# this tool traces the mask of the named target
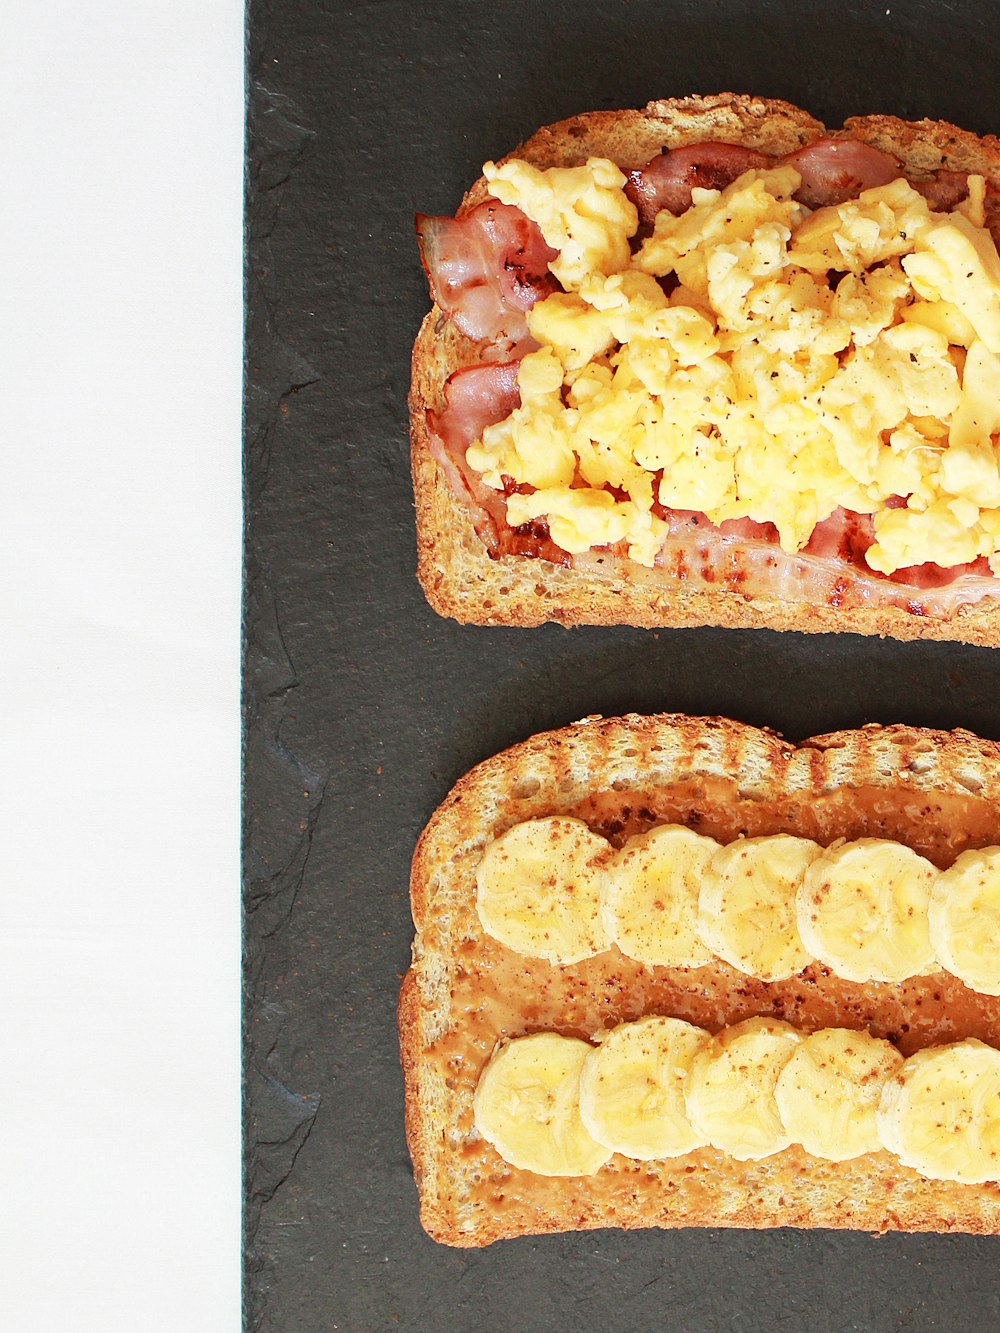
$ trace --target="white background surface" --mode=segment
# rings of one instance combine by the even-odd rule
[[[0,763],[0,1325],[7,1333],[226,1330],[239,1328],[239,633],[243,10],[235,0],[17,1],[5,8],[2,104],[2,381]]]

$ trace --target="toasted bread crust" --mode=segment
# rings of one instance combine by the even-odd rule
[[[906,640],[931,639],[1000,646],[1000,599],[989,598],[947,620],[922,617],[900,608],[838,607],[789,602],[780,598],[684,587],[665,574],[610,556],[601,570],[579,571],[512,554],[492,560],[475,532],[467,509],[451,490],[430,449],[427,410],[442,411],[444,383],[455,370],[478,359],[478,346],[460,334],[435,305],[423,322],[414,346],[410,395],[411,459],[417,522],[418,577],[431,606],[442,615],[475,624],[534,626],[551,620],[563,624],[627,624],[646,627],[716,626],[880,635]],[[786,102],[731,94],[652,101],[644,111],[590,112],[542,129],[509,154],[542,166],[577,166],[593,155],[608,156],[625,169],[641,167],[659,150],[714,138],[781,155],[831,133],[822,123]],[[848,119],[842,133],[896,154],[909,172],[918,177],[942,167],[980,172],[1000,186],[1000,141],[993,135],[980,137],[942,121],[909,122],[878,115]],[[463,198],[463,210],[486,198],[486,183],[481,177]]]
[[[547,1025],[536,1003],[546,985],[587,990],[596,976],[522,959],[513,1018],[494,1031],[469,1002],[487,997],[489,973],[503,962],[504,950],[484,937],[474,914],[475,870],[487,841],[520,820],[576,810],[595,793],[619,793],[638,804],[675,785],[726,783],[733,799],[753,810],[758,831],[790,831],[789,811],[832,801],[840,811],[827,829],[829,838],[885,832],[884,819],[915,829],[926,820],[951,828],[951,855],[966,845],[1000,842],[1000,746],[967,733],[875,726],[816,737],[794,747],[777,734],[725,720],[666,716],[592,719],[530,739],[480,764],[457,783],[426,826],[414,853],[410,892],[417,937],[399,1000],[400,1047],[406,1087],[406,1130],[418,1187],[422,1225],[436,1239],[452,1245],[477,1246],[514,1235],[607,1226],[820,1226],[872,1230],[1000,1231],[1000,1189],[925,1180],[883,1152],[844,1163],[822,1162],[793,1147],[759,1164],[722,1162],[712,1149],[692,1154],[683,1173],[663,1180],[616,1156],[599,1175],[600,1191],[579,1180],[547,1182],[526,1173],[508,1185],[502,1164],[471,1126],[471,1091],[478,1067],[458,1083],[441,1073],[440,1051],[477,1021],[475,1055],[481,1068],[496,1037]],[[789,982],[750,984],[719,962],[702,970],[658,969],[654,1009],[720,1027],[756,1012],[784,1014],[807,1029],[839,1022],[896,1036],[904,1050],[973,1034],[1000,1046],[1000,1000],[972,995],[942,973],[898,986],[845,985],[814,969]],[[603,964],[607,986],[585,1013],[578,998],[571,1026],[578,1035],[639,1014],[634,978],[623,984],[624,961],[613,950]],[[514,1211],[494,1204],[480,1182],[491,1170],[520,1202]]]

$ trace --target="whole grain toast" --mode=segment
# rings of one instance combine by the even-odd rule
[[[817,963],[790,980],[764,984],[718,961],[696,969],[645,967],[612,949],[581,964],[563,968],[514,954],[484,934],[475,909],[475,869],[488,841],[520,821],[549,814],[574,814],[615,843],[660,823],[683,823],[724,843],[742,834],[790,832],[827,845],[839,838],[882,836],[906,843],[944,869],[966,848],[1000,844],[1000,746],[967,733],[871,726],[790,744],[772,732],[724,720],[665,715],[591,720],[532,738],[479,765],[457,783],[424,829],[414,854],[410,892],[417,937],[399,1000],[399,1030],[406,1091],[406,1127],[425,1228],[437,1241],[475,1247],[517,1235],[600,1227],[783,1226],[993,1233],[1000,1231],[1000,1188],[929,1181],[884,1151],[841,1163],[818,1160],[797,1146],[757,1162],[738,1162],[708,1147],[668,1162],[636,1162],[617,1155],[594,1177],[553,1179],[512,1168],[476,1133],[471,1100],[480,1073],[499,1040],[545,1029],[584,1037],[652,1012],[677,1016],[714,1031],[758,1013],[782,1018],[807,1031],[833,1025],[861,1028],[894,1041],[905,1055],[932,1044],[974,1036],[1000,1047],[1000,998],[975,994],[942,971],[897,984],[843,982]]]
[[[512,554],[491,560],[465,506],[454,494],[429,447],[427,412],[444,409],[444,384],[454,371],[479,359],[479,346],[460,333],[435,304],[423,321],[413,351],[410,395],[411,461],[417,520],[418,576],[430,604],[441,614],[469,623],[534,626],[550,620],[564,624],[627,624],[649,627],[716,626],[826,632],[846,631],[906,639],[935,639],[1000,646],[1000,599],[989,597],[945,620],[922,616],[899,607],[839,606],[792,601],[728,589],[692,588],[664,573],[609,554],[595,567],[576,569]],[[539,167],[581,165],[592,155],[610,157],[625,171],[643,167],[657,151],[712,139],[739,144],[780,156],[832,132],[808,113],[780,100],[725,94],[653,101],[644,110],[589,112],[542,129],[510,153]],[[887,115],[848,118],[840,132],[896,154],[907,172],[921,176],[939,168],[979,172],[1000,187],[1000,140],[991,135],[980,137],[942,121],[907,122]],[[488,197],[482,177],[464,195],[463,211]]]

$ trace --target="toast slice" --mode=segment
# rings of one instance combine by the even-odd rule
[[[467,508],[455,494],[432,450],[427,414],[444,411],[444,386],[452,373],[479,360],[481,348],[458,331],[436,304],[422,323],[413,352],[410,396],[411,462],[417,521],[418,577],[434,610],[466,623],[534,626],[550,620],[564,624],[627,624],[650,627],[715,626],[826,632],[846,631],[908,639],[935,639],[1000,646],[1000,597],[988,596],[944,619],[902,606],[843,605],[749,594],[736,589],[692,585],[662,569],[651,569],[609,553],[575,568],[514,554],[492,559],[476,532]],[[789,153],[830,133],[818,120],[786,102],[731,94],[652,101],[643,111],[589,112],[540,130],[510,154],[539,167],[581,165],[592,155],[610,157],[625,171],[641,168],[661,149],[718,139],[775,155]],[[886,115],[850,118],[840,132],[896,154],[909,174],[921,176],[940,168],[979,172],[1000,188],[1000,139],[978,136],[941,121],[906,122]],[[474,207],[488,197],[481,177],[463,198],[462,211]]]
[[[1000,844],[1000,746],[965,733],[871,726],[790,744],[776,734],[727,720],[665,716],[594,719],[532,738],[481,764],[457,783],[425,828],[414,854],[410,892],[417,937],[399,1000],[399,1029],[406,1094],[405,1119],[424,1227],[434,1239],[456,1246],[480,1246],[518,1235],[604,1227],[783,1226],[992,1233],[1000,1232],[1000,1188],[926,1180],[885,1151],[840,1163],[818,1160],[796,1146],[758,1162],[739,1162],[707,1147],[672,1161],[637,1162],[618,1156],[592,1178],[547,1178],[509,1167],[475,1131],[471,1099],[480,1073],[500,1039],[546,1029],[583,1037],[650,1013],[673,1015],[714,1031],[757,1014],[783,1018],[807,1032],[832,1025],[862,1028],[893,1041],[906,1056],[928,1045],[974,1037],[1000,1047],[1000,998],[976,994],[942,971],[898,984],[844,982],[817,963],[787,981],[767,983],[749,978],[720,961],[694,969],[646,967],[612,950],[570,967],[517,956],[483,933],[475,908],[475,872],[486,842],[522,820],[553,814],[577,815],[614,844],[657,824],[679,822],[727,843],[741,834],[794,833],[827,845],[840,838],[887,837],[905,843],[944,869],[967,848]]]

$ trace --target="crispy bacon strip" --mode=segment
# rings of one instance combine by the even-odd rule
[[[505,362],[487,362],[457,370],[445,384],[445,410],[440,413],[428,412],[427,417],[431,436],[430,451],[442,466],[452,490],[468,507],[476,531],[492,558],[514,553],[565,565],[570,561],[569,555],[552,542],[544,518],[512,529],[506,522],[506,493],[495,490],[486,484],[481,475],[469,466],[466,456],[469,445],[481,437],[486,427],[509,416],[521,402],[517,380],[518,360]]]
[[[528,338],[526,313],[536,301],[556,290],[558,285],[547,268],[558,253],[546,244],[539,228],[517,208],[489,200],[457,218],[416,215],[416,227],[423,264],[434,301],[468,337],[480,342],[515,344]]]
[[[788,162],[800,172],[803,181],[795,197],[810,208],[840,203],[867,189],[896,179],[903,171],[896,157],[856,140],[823,138],[779,159],[741,146],[712,141],[661,152],[643,170],[630,172],[626,192],[639,209],[641,223],[648,228],[662,208],[677,215],[690,207],[692,187],[724,189],[746,170]]]
[[[920,617],[950,619],[963,607],[1000,594],[1000,580],[991,576],[986,561],[950,569],[929,565],[899,571],[887,578],[865,565],[863,555],[872,538],[871,517],[840,510],[816,528],[807,548],[790,556],[777,545],[772,525],[743,520],[714,525],[703,515],[685,511],[667,511],[668,532],[657,559],[657,567],[669,573],[671,581],[694,590],[730,590],[752,597],[774,597],[789,602],[838,607],[894,607]],[[594,550],[573,557],[573,567],[581,570],[601,568],[610,553]]]
[[[930,176],[913,182],[914,187],[925,197],[931,209],[941,211],[952,211],[968,194],[968,173],[946,169],[939,169]]]
[[[813,142],[781,159],[799,171],[803,181],[793,197],[810,208],[839,204],[855,197],[864,190],[887,184],[903,175],[902,165],[894,156],[857,140],[825,138]]]
[[[666,209],[676,216],[691,206],[693,188],[723,189],[748,170],[767,166],[772,160],[763,154],[740,146],[714,141],[664,151],[658,155],[642,170],[629,172],[625,192],[638,209],[641,225],[651,227],[659,210]]]
[[[521,402],[517,383],[518,361],[474,365],[457,370],[444,385],[445,409],[440,414],[428,410],[427,417],[431,438],[431,452],[443,467],[453,492],[468,505],[477,534],[492,554],[497,546],[500,531],[506,527],[504,495],[487,486],[481,475],[467,465],[466,454],[469,445],[481,436],[486,427],[509,416]]]
[[[994,242],[1000,251],[1000,189],[991,182],[988,182],[984,203],[985,223],[993,238]]]

